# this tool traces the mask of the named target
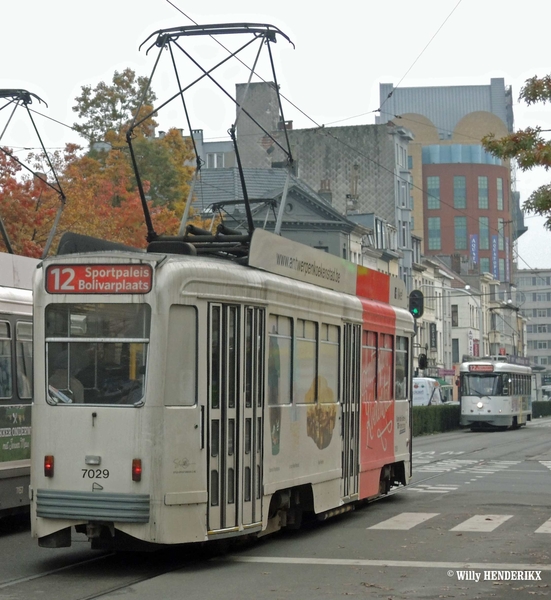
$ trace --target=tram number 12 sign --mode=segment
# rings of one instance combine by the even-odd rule
[[[152,283],[152,269],[150,265],[138,264],[110,264],[76,265],[61,265],[57,264],[48,266],[46,272],[46,292],[53,294],[144,294],[151,291]]]

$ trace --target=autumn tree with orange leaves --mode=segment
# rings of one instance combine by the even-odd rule
[[[73,127],[91,143],[86,152],[75,144],[68,144],[63,152],[48,154],[66,199],[52,248],[55,253],[60,236],[69,231],[144,248],[146,244],[146,229],[141,202],[126,143],[126,133],[132,119],[139,109],[140,117],[150,115],[152,108],[148,103],[139,108],[139,96],[143,91],[146,79],[137,77],[129,68],[121,73],[115,72],[111,86],[102,82],[95,88],[84,86],[74,108],[82,121]],[[161,138],[154,138],[155,123],[151,115],[134,133],[134,145],[145,192],[155,231],[160,234],[176,235],[184,208],[193,171],[193,154],[190,140],[183,138],[178,129],[171,129]],[[36,257],[41,256],[60,204],[60,195],[31,174],[24,172],[16,161],[0,152],[0,214],[16,253]],[[30,154],[26,160],[35,172],[49,172],[40,156]],[[148,91],[145,102],[152,102],[155,98],[153,91]],[[108,150],[98,150],[95,144],[103,140]],[[50,172],[47,181],[56,187]],[[0,249],[5,250],[3,243],[0,239]]]

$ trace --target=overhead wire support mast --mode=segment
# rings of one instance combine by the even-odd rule
[[[43,251],[42,258],[46,257],[50,248],[63,210],[66,202],[66,198],[56,172],[52,164],[30,110],[29,106],[33,101],[33,97],[42,103],[48,106],[46,102],[37,95],[26,90],[22,89],[0,89],[0,97],[9,101],[0,108],[0,111],[12,104],[14,105],[12,113],[0,137],[1,140],[10,122],[17,107],[22,105],[25,107],[53,176],[57,185],[50,184],[46,179],[41,178],[42,182],[58,194],[60,201],[60,205],[56,214],[55,219]],[[35,176],[35,172],[6,149],[0,146],[0,150],[20,166]],[[9,253],[14,253],[6,230],[0,214],[0,232],[3,238]]]
[[[218,236],[204,236],[201,240],[197,228],[184,225],[190,210],[187,204],[180,230],[183,236],[169,238],[157,234],[154,229],[132,144],[135,129],[175,99],[181,97],[195,153],[197,166],[194,181],[202,166],[195,141],[193,137],[191,125],[184,97],[184,93],[204,78],[208,78],[227,96],[235,103],[239,110],[250,118],[274,143],[286,155],[289,166],[293,164],[288,134],[285,130],[286,148],[247,111],[236,100],[212,75],[213,72],[257,40],[268,45],[269,56],[278,100],[280,114],[283,119],[283,113],[274,65],[269,43],[276,42],[276,36],[280,35],[294,46],[288,36],[272,25],[253,23],[237,23],[235,24],[216,24],[185,26],[159,30],[150,35],[140,46],[140,49],[150,40],[156,36],[156,40],[147,48],[146,53],[156,45],[160,50],[134,119],[126,135],[137,183],[147,228],[147,239],[149,243],[161,240],[176,242],[193,243],[199,250],[207,240]],[[205,35],[212,37],[224,34],[252,34],[253,38],[207,71],[178,43],[179,37]],[[148,92],[162,52],[168,46],[178,85],[178,92],[138,120],[138,115]],[[203,74],[184,88],[181,84],[172,48],[173,43]],[[238,160],[247,216],[248,236],[233,236],[235,243],[244,242],[248,245],[254,227],[246,190],[242,166]],[[217,227],[225,248],[230,236],[226,235],[224,225]],[[230,130],[237,157],[239,157],[234,123]],[[238,253],[243,255],[243,247]],[[190,193],[188,204],[192,201]]]

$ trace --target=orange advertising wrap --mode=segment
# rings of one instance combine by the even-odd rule
[[[364,328],[362,340],[361,405],[360,436],[360,471],[359,490],[361,499],[378,495],[381,465],[394,462],[395,409],[393,371],[393,345],[395,326],[395,313],[392,307],[367,300],[361,299],[364,310]]]

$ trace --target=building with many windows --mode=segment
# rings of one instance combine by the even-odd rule
[[[517,295],[517,301],[522,315],[527,320],[526,327],[527,341],[526,339],[527,355],[531,362],[544,367],[551,374],[551,269],[519,269],[516,277]]]
[[[499,137],[513,131],[512,91],[501,78],[491,79],[490,85],[438,87],[396,88],[391,84],[380,84],[380,124],[389,121],[398,122],[412,131],[414,138],[409,147],[409,165],[413,180],[412,190],[413,222],[412,232],[424,240],[423,254],[427,256],[447,257],[454,271],[468,275],[491,273],[495,280],[511,283],[513,273],[513,246],[517,238],[526,230],[519,207],[519,195],[513,189],[510,164],[486,153],[481,144],[482,136],[492,133]]]
[[[287,167],[287,158],[283,150],[289,142],[294,160],[292,167],[294,174],[327,200],[335,209],[348,218],[362,220],[361,215],[375,215],[395,229],[400,277],[406,284],[408,291],[412,290],[414,261],[420,256],[419,237],[413,236],[411,229],[411,210],[410,177],[408,165],[408,146],[412,138],[411,132],[400,124],[390,122],[380,125],[369,125],[304,129],[293,129],[291,121],[281,121],[274,84],[262,82],[236,85],[237,103],[244,108],[237,121],[236,130],[240,157],[244,167],[265,169]]]

